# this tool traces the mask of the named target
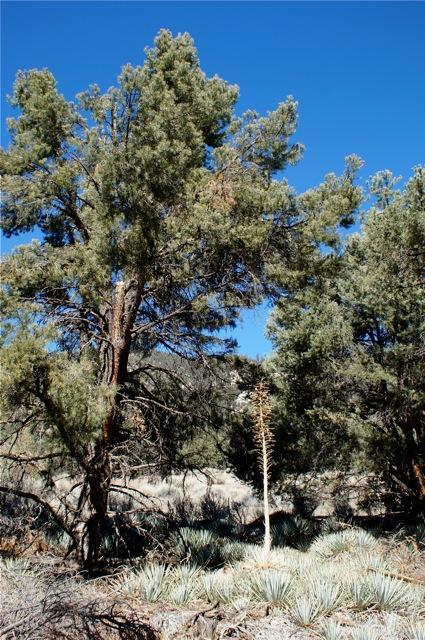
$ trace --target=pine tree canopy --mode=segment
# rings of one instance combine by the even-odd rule
[[[12,139],[11,147],[1,155],[4,191],[3,229],[7,236],[38,227],[43,233],[43,242],[24,246],[4,262],[10,312],[15,299],[17,308],[48,317],[57,333],[56,340],[75,352],[88,345],[98,345],[106,338],[105,325],[111,292],[119,281],[133,290],[137,303],[131,323],[132,340],[138,349],[149,351],[160,344],[193,355],[215,341],[209,332],[233,323],[241,306],[251,306],[259,301],[259,288],[267,241],[286,218],[287,185],[272,181],[273,173],[298,160],[301,146],[288,143],[296,124],[296,103],[290,98],[264,119],[252,112],[239,119],[232,115],[238,90],[216,77],[208,80],[200,69],[191,39],[185,34],[174,39],[165,30],[157,37],[154,49],[148,51],[144,67],[124,66],[117,86],[102,94],[96,85],[78,96],[77,105],[68,102],[58,93],[54,79],[47,70],[18,72],[12,101],[22,114],[9,122]]]
[[[19,71],[11,99],[19,114],[8,122],[12,143],[0,154],[3,185],[2,228],[7,236],[38,228],[43,239],[20,247],[2,260],[4,332],[2,357],[4,376],[2,398],[7,418],[6,448],[11,444],[20,465],[24,453],[36,443],[39,457],[33,471],[50,475],[50,483],[62,464],[80,474],[78,506],[72,511],[62,499],[55,513],[90,567],[100,559],[102,537],[109,526],[108,499],[116,457],[110,455],[125,430],[133,428],[138,438],[157,442],[165,421],[163,411],[190,423],[189,411],[181,401],[177,408],[154,376],[165,369],[146,360],[153,352],[167,352],[205,363],[208,357],[229,352],[234,341],[220,337],[219,329],[234,326],[241,309],[255,306],[265,294],[278,295],[281,288],[304,285],[310,279],[305,265],[323,262],[317,251],[324,246],[334,249],[338,242],[337,226],[351,224],[362,194],[353,182],[361,161],[352,156],[341,178],[329,173],[322,185],[298,197],[279,173],[299,160],[303,146],[291,141],[297,124],[297,103],[290,97],[264,117],[253,111],[236,116],[237,88],[216,77],[207,78],[201,69],[193,42],[187,34],[174,37],[166,30],[159,33],[142,66],[124,66],[115,86],[102,93],[96,84],[77,96],[76,103],[68,102],[59,92],[49,70]],[[170,371],[175,395],[186,383]],[[85,515],[86,535],[77,540],[78,522]],[[155,414],[155,438],[145,428]]]
[[[401,498],[405,505],[422,505],[425,498],[425,343],[425,169],[417,166],[402,192],[395,189],[396,181],[389,171],[380,172],[371,180],[370,191],[375,203],[363,214],[364,220],[360,233],[354,234],[332,251],[315,250],[307,266],[292,274],[286,265],[276,272],[281,288],[281,295],[270,320],[269,330],[275,345],[275,352],[267,365],[278,389],[276,396],[281,445],[286,454],[285,469],[293,471],[334,468],[354,468],[375,473],[386,480],[390,489],[387,498],[392,507]]]

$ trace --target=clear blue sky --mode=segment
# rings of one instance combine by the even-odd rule
[[[2,145],[8,144],[4,119],[12,113],[4,95],[11,92],[16,69],[48,67],[57,78],[60,90],[69,99],[95,81],[104,89],[113,84],[121,66],[127,62],[142,63],[144,45],[151,45],[155,35],[162,26],[171,29],[174,33],[188,31],[195,39],[203,68],[208,75],[217,74],[240,87],[239,110],[253,108],[261,112],[272,109],[290,93],[299,101],[300,124],[296,139],[306,144],[306,152],[300,164],[286,172],[290,183],[299,191],[319,183],[326,172],[342,170],[344,157],[351,152],[362,156],[367,163],[361,173],[363,180],[376,171],[387,168],[407,179],[413,165],[425,162],[425,4],[420,2],[27,2],[2,2]],[[263,308],[245,316],[245,321],[236,333],[241,353],[264,355],[271,347],[262,336],[267,311]],[[29,238],[25,236],[3,241],[3,252]]]

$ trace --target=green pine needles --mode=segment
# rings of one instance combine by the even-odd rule
[[[2,181],[2,228],[7,237],[37,228],[42,239],[20,247],[2,260],[3,306],[6,336],[2,346],[3,371],[1,406],[7,419],[5,438],[15,438],[7,465],[16,467],[32,451],[39,461],[40,481],[52,483],[65,465],[74,475],[70,483],[81,488],[79,496],[62,495],[47,507],[58,525],[68,533],[80,560],[89,570],[108,560],[107,535],[111,528],[109,504],[113,485],[111,456],[118,454],[121,462],[140,445],[143,457],[155,461],[167,450],[166,468],[172,467],[176,437],[189,439],[199,423],[209,422],[208,416],[199,416],[199,408],[210,404],[199,399],[198,383],[179,382],[171,364],[156,366],[152,359],[164,353],[199,365],[230,353],[234,341],[223,338],[222,328],[234,326],[241,310],[261,302],[267,261],[292,234],[293,212],[290,188],[275,175],[301,158],[302,146],[290,141],[297,124],[297,103],[290,97],[263,117],[253,111],[235,114],[238,88],[215,76],[209,79],[201,69],[195,45],[188,34],[175,36],[162,29],[140,66],[124,65],[115,85],[104,93],[94,84],[70,103],[58,90],[54,76],[46,69],[18,72],[11,101],[18,114],[8,121],[12,144],[0,154]],[[14,487],[10,484],[0,490],[13,495]],[[118,444],[132,441],[126,453]],[[36,491],[31,497],[36,503],[42,498]]]

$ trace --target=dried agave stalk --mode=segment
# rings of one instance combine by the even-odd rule
[[[255,387],[250,397],[251,407],[251,413],[254,420],[254,440],[258,453],[263,481],[263,500],[265,531],[264,538],[264,553],[268,554],[271,547],[270,520],[269,505],[269,472],[272,461],[272,457],[274,440],[272,431],[270,426],[271,414],[271,406],[270,395],[268,386],[264,381],[260,381]]]

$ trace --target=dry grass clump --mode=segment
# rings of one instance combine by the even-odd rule
[[[35,566],[28,561],[12,560],[2,560],[0,570],[0,637],[4,640],[52,640],[56,639],[73,640],[158,640],[158,635],[147,622],[144,616],[123,599],[109,598],[99,583],[85,583],[68,576],[59,576],[41,565]]]

